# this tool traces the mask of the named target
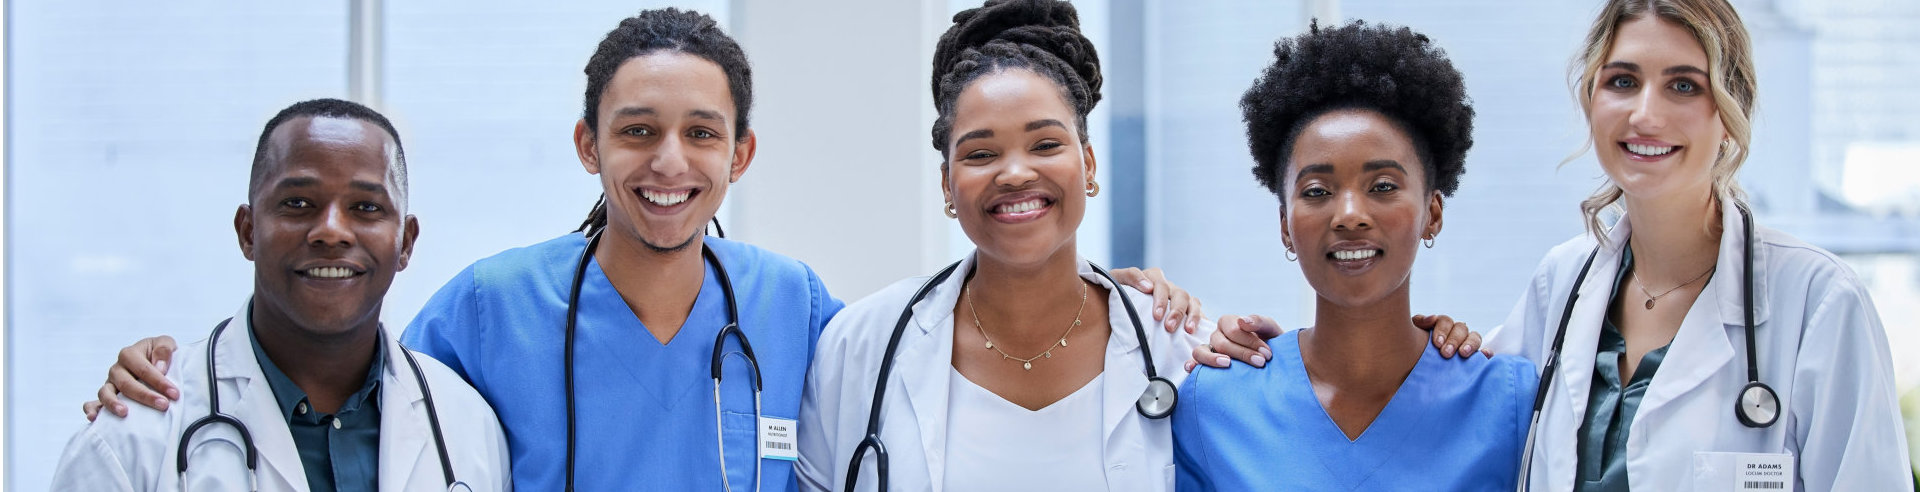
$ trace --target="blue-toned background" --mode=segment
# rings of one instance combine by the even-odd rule
[[[312,3],[81,1],[7,3],[6,487],[40,491],[117,348],[151,333],[195,340],[238,307],[250,289],[251,264],[239,255],[231,224],[259,127],[280,107],[308,97],[346,97],[370,104],[393,118],[407,146],[421,237],[412,266],[395,283],[384,317],[397,330],[441,283],[474,259],[572,230],[599,188],[574,159],[570,138],[585,82],[581,70],[599,38],[625,16],[663,2],[354,1]],[[1094,201],[1079,240],[1084,255],[1113,265],[1157,265],[1205,300],[1210,314],[1262,312],[1296,328],[1310,319],[1311,293],[1295,267],[1280,257],[1275,200],[1252,180],[1236,101],[1270,57],[1273,40],[1302,31],[1312,16],[1405,24],[1434,37],[1464,74],[1479,117],[1463,187],[1448,204],[1447,227],[1414,273],[1416,311],[1450,313],[1484,331],[1503,319],[1545,249],[1582,231],[1576,205],[1598,184],[1599,170],[1588,155],[1559,166],[1582,145],[1586,130],[1567,88],[1566,67],[1598,4],[1584,1],[1255,0],[1190,2],[1078,1],[1086,31],[1099,45],[1107,79],[1106,99],[1090,121],[1105,192]],[[978,4],[969,0],[712,0],[676,3],[712,14],[742,41],[754,65],[760,155],[720,214],[729,234],[809,262],[840,298],[855,299],[903,277],[929,272],[968,251],[968,241],[940,211],[936,153],[925,144],[933,115],[927,87],[930,53],[951,12]],[[1760,94],[1756,147],[1742,175],[1760,221],[1842,254],[1870,286],[1892,341],[1904,391],[1920,379],[1920,133],[1919,4],[1908,0],[1736,0],[1758,46]]]

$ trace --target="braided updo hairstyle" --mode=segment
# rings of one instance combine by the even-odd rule
[[[1055,81],[1076,114],[1076,131],[1083,142],[1087,139],[1086,118],[1100,99],[1101,78],[1098,56],[1091,41],[1081,33],[1076,8],[1063,0],[989,0],[983,6],[963,11],[953,17],[954,24],[940,38],[934,54],[931,89],[939,116],[933,125],[931,143],[944,157],[948,156],[956,100],[969,83],[982,76],[1009,69],[1025,69]]]

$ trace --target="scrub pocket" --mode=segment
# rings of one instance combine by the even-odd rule
[[[722,414],[722,433],[725,443],[725,457],[729,482],[734,490],[752,490],[756,463],[759,459],[759,445],[757,436],[758,422],[754,414],[725,411]],[[762,472],[763,481],[767,473],[763,467]]]

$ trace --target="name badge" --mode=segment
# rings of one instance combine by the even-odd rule
[[[761,458],[791,461],[798,460],[796,433],[796,420],[762,416],[759,420],[761,438],[760,447]]]
[[[1796,467],[1794,456],[1786,453],[1747,453],[1697,452],[1694,458],[1694,490],[1730,490],[1742,492],[1772,492],[1794,489]]]

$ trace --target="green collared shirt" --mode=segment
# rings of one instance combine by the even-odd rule
[[[1585,419],[1578,435],[1578,478],[1574,489],[1579,492],[1629,492],[1626,462],[1626,444],[1635,413],[1670,347],[1671,342],[1644,355],[1630,381],[1621,382],[1621,368],[1626,350],[1626,341],[1610,313],[1602,323]],[[1617,281],[1612,293],[1609,313],[1621,309],[1621,293],[1634,266],[1632,250],[1624,248]]]
[[[311,407],[307,394],[277,367],[261,348],[256,333],[252,340],[254,353],[285,416],[304,469],[309,488],[313,492],[340,491],[377,491],[380,412],[379,405],[379,385],[385,361],[385,334],[381,332],[364,385],[349,397],[333,415],[322,414]]]

